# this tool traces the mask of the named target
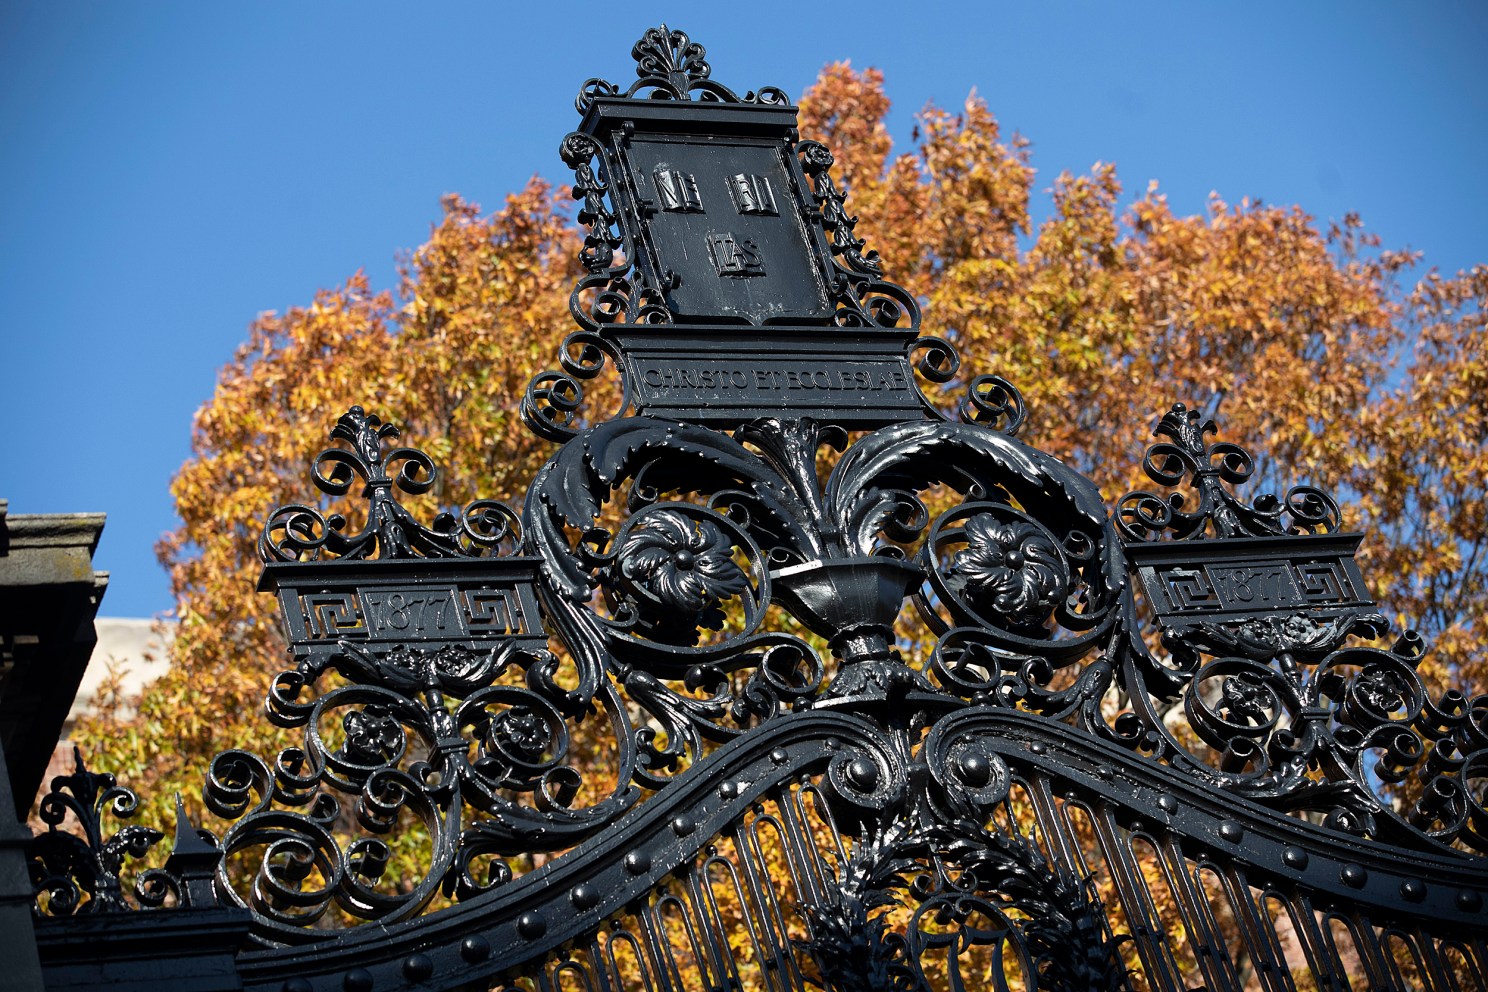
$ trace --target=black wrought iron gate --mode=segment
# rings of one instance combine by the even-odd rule
[[[270,990],[515,988],[540,990],[911,989],[1484,989],[1487,816],[1482,797],[1488,702],[1428,694],[1415,670],[1424,648],[1411,632],[1392,640],[1367,595],[1333,499],[1311,486],[1245,500],[1252,458],[1181,404],[1162,416],[1145,467],[1160,491],[1132,493],[1110,508],[1084,477],[1015,438],[1025,414],[1017,389],[996,376],[972,376],[952,420],[921,389],[963,380],[952,344],[920,336],[917,306],[856,235],[826,147],[796,137],[796,110],[772,87],[742,97],[712,80],[702,47],[663,27],[635,45],[638,79],[626,89],[591,79],[577,101],[583,124],[562,143],[587,235],[560,369],[535,379],[521,405],[530,428],[560,445],[534,481],[521,514],[487,500],[423,525],[395,497],[429,489],[436,466],[416,448],[388,449],[397,429],[357,407],[339,420],[312,476],[324,494],[365,498],[362,530],[307,503],[275,510],[263,531],[263,588],[280,596],[293,663],[268,690],[268,718],[303,731],[303,743],[272,758],[231,750],[212,761],[202,795],[223,824],[181,829],[172,858],[123,892],[120,866],[157,839],[136,827],[105,842],[99,815],[129,810],[110,779],[85,773],[60,781],[42,812],[55,820],[70,802],[91,828],[91,847],[48,833],[32,849],[42,951],[56,986],[114,981]],[[615,401],[612,416],[583,410],[594,389]]]

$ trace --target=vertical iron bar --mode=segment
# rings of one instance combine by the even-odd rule
[[[766,899],[752,851],[746,838],[736,824],[730,826],[725,835],[730,841],[738,856],[749,891],[749,897],[755,907],[761,931],[769,948],[769,962],[762,956],[760,961],[761,969],[766,985],[773,990],[779,988],[784,978],[785,965],[783,958],[782,941],[785,935],[777,928],[775,918]]]
[[[649,900],[641,906],[639,915],[643,923],[642,928],[655,963],[661,992],[683,992],[680,973],[663,922],[657,909],[658,900]]]
[[[1297,992],[1276,929],[1255,896],[1241,868],[1231,860],[1222,868],[1214,866],[1243,930],[1249,934],[1248,944],[1253,961],[1267,992]]]
[[[1157,854],[1161,869],[1184,921],[1199,967],[1207,982],[1218,989],[1242,991],[1232,962],[1223,947],[1223,937],[1218,931],[1218,925],[1202,887],[1189,873],[1188,862],[1172,833],[1165,830],[1162,840],[1146,834]]]
[[[1128,922],[1135,925],[1133,937],[1149,979],[1156,987],[1169,992],[1186,992],[1179,981],[1177,968],[1167,948],[1167,936],[1148,895],[1144,878],[1138,886],[1132,870],[1136,860],[1134,852],[1121,839],[1120,830],[1109,810],[1102,804],[1098,812],[1087,807],[1107,864],[1114,885],[1127,912]]]

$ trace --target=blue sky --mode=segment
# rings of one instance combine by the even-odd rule
[[[1427,265],[1451,271],[1488,259],[1484,166],[1488,154],[1488,7],[1480,3],[1182,3],[874,4],[76,3],[0,0],[0,359],[5,366],[0,412],[10,433],[0,484],[13,512],[107,511],[109,519],[95,562],[114,574],[102,614],[145,617],[171,608],[167,577],[153,559],[152,543],[175,524],[167,484],[189,453],[191,419],[257,312],[297,305],[363,267],[377,287],[393,286],[396,254],[425,240],[444,192],[458,192],[490,209],[535,173],[564,181],[556,145],[575,122],[571,99],[585,77],[629,78],[629,47],[646,27],[664,20],[706,46],[716,79],[741,90],[773,83],[797,97],[828,60],[884,70],[900,147],[926,101],[954,107],[975,87],[1005,126],[1031,139],[1040,191],[1060,172],[1115,161],[1130,193],[1157,179],[1179,212],[1200,212],[1209,193],[1298,204],[1324,222],[1356,210],[1388,246],[1420,249]]]

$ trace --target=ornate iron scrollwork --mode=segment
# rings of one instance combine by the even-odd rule
[[[1445,842],[1487,852],[1469,784],[1484,757],[1474,726],[1475,705],[1454,691],[1433,700],[1416,670],[1426,646],[1414,631],[1404,631],[1389,648],[1360,644],[1387,636],[1389,624],[1370,601],[1353,555],[1362,537],[1338,533],[1340,513],[1332,497],[1306,484],[1246,503],[1226,486],[1246,483],[1256,467],[1248,451],[1229,442],[1210,443],[1216,425],[1179,404],[1159,420],[1143,466],[1154,481],[1173,488],[1187,482],[1196,499],[1191,510],[1181,491],[1166,497],[1143,491],[1123,497],[1115,516],[1169,658],[1155,659],[1139,638],[1135,612],[1129,612],[1122,685],[1134,705],[1113,724],[1119,738],[1200,775],[1219,788],[1296,815],[1318,817],[1333,829],[1411,847]],[[1193,746],[1171,731],[1170,700],[1181,700],[1182,723],[1198,738]],[[1398,786],[1407,797],[1399,810],[1381,787]]]
[[[51,915],[69,915],[76,912],[104,912],[128,909],[120,882],[119,873],[127,858],[140,859],[162,838],[161,832],[139,825],[126,825],[105,840],[103,822],[105,811],[125,820],[137,814],[139,799],[132,791],[118,786],[113,775],[88,772],[79,751],[74,747],[75,773],[54,778],[49,792],[42,799],[37,813],[49,829],[32,843],[29,862],[32,885],[45,896],[40,910]],[[83,837],[60,829],[70,812],[83,830]]]
[[[37,894],[36,913],[53,917],[109,913],[171,905],[203,909],[218,904],[211,881],[221,861],[221,852],[190,825],[178,795],[176,807],[177,830],[173,850],[162,868],[138,868],[131,891],[127,894],[120,878],[127,861],[143,859],[164,836],[157,830],[137,824],[127,824],[105,838],[104,814],[126,820],[139,814],[139,798],[132,790],[119,786],[113,774],[89,772],[77,747],[73,749],[74,772],[54,778],[38,806],[38,816],[48,829],[31,841],[27,853],[30,881]],[[82,834],[65,829],[74,821]]]
[[[1125,988],[1125,976],[1114,941],[1105,935],[1101,904],[1085,884],[1057,876],[1029,840],[989,831],[973,821],[963,821],[917,829],[899,821],[857,842],[835,878],[838,888],[807,914],[808,936],[796,945],[814,960],[820,977],[808,980],[838,992],[917,992],[934,988],[921,963],[933,948],[948,946],[957,950],[1010,943],[1032,985],[1055,992],[1093,992]],[[884,908],[899,906],[902,898],[913,908],[904,934],[890,928]]]
[[[796,147],[803,171],[813,184],[813,196],[821,224],[831,239],[831,255],[841,263],[833,273],[833,290],[839,304],[833,320],[840,326],[863,326],[893,328],[905,323],[912,329],[918,328],[920,321],[919,307],[913,296],[901,287],[883,280],[883,267],[877,251],[866,251],[866,241],[854,234],[858,218],[850,215],[845,208],[846,194],[836,184],[829,171],[835,161],[831,152],[818,141],[802,141]]]
[[[345,496],[359,477],[363,483],[362,495],[368,500],[366,525],[356,535],[344,535],[345,518],[338,515],[327,518],[312,506],[294,504],[278,508],[270,516],[258,545],[264,562],[292,562],[337,559],[341,560],[475,557],[515,545],[517,518],[503,503],[476,499],[461,514],[441,513],[430,528],[417,522],[392,494],[395,488],[413,496],[428,492],[434,485],[437,469],[425,453],[407,446],[384,452],[383,441],[399,437],[399,429],[355,405],[335,424],[330,437],[347,442],[350,448],[331,447],[318,455],[311,475],[319,490],[334,497]],[[388,473],[396,465],[396,477]]]
[[[570,762],[568,693],[549,681],[557,664],[547,648],[534,588],[538,562],[520,554],[518,516],[502,504],[478,499],[461,515],[442,513],[432,528],[421,525],[392,496],[388,464],[406,463],[396,486],[415,495],[431,488],[437,468],[417,449],[382,450],[397,429],[354,407],[330,434],[348,447],[332,447],[318,456],[312,479],[328,495],[344,495],[354,475],[363,477],[369,523],[356,538],[339,537],[344,521],[299,504],[273,512],[260,545],[266,562],[263,585],[280,595],[296,667],[277,676],[267,702],[270,719],[282,726],[303,729],[303,744],[284,751],[271,763],[245,750],[224,751],[212,764],[203,795],[214,814],[236,821],[221,841],[230,859],[258,851],[260,868],[244,899],[280,940],[298,939],[334,905],[354,917],[390,921],[415,915],[440,893],[463,898],[489,890],[511,877],[502,857],[527,850],[537,836],[560,848],[595,831],[634,801],[623,784],[591,808],[573,808],[584,779]],[[392,851],[381,837],[411,816],[426,835],[427,872],[411,889],[390,888],[382,876]],[[351,684],[322,688],[321,678],[334,670]],[[362,836],[343,841],[352,816]],[[218,880],[224,891],[235,892],[226,868]],[[468,821],[465,807],[495,819]]]
[[[1053,990],[1114,990],[1125,987],[1126,970],[1118,952],[1123,939],[1109,935],[1101,903],[1088,879],[1073,878],[1056,870],[1031,840],[1015,832],[988,830],[984,825],[1006,801],[1013,778],[1003,759],[968,739],[932,732],[898,787],[884,790],[878,761],[848,751],[833,760],[842,777],[831,778],[839,800],[858,807],[853,841],[822,901],[804,910],[808,935],[795,944],[815,961],[818,974],[807,980],[838,992],[881,989],[922,990],[936,987],[925,966],[940,951],[948,953],[950,988],[970,988],[976,979],[957,970],[957,955],[977,946],[991,948],[999,962],[1006,944],[1010,961],[990,977],[1001,989],[1015,970],[1027,986]],[[908,910],[902,930],[890,926],[890,909]],[[886,795],[897,797],[863,817],[868,801]],[[908,783],[924,783],[923,792]]]
[[[1217,432],[1216,423],[1177,403],[1159,421],[1153,433],[1169,439],[1148,447],[1142,467],[1153,481],[1172,488],[1190,478],[1197,497],[1197,507],[1184,511],[1185,496],[1176,492],[1166,498],[1142,490],[1122,497],[1116,518],[1123,535],[1128,541],[1151,541],[1169,535],[1175,539],[1260,537],[1271,535],[1333,533],[1341,524],[1337,503],[1326,492],[1308,485],[1293,486],[1282,500],[1268,493],[1247,504],[1224,486],[1247,483],[1256,469],[1254,460],[1244,448],[1229,442],[1210,443],[1207,438]]]
[[[264,589],[279,593],[292,661],[268,689],[268,718],[302,737],[270,760],[235,748],[211,762],[203,798],[229,824],[215,848],[188,831],[161,877],[145,872],[139,901],[235,901],[252,908],[258,948],[239,959],[249,988],[558,987],[739,988],[745,958],[769,988],[980,988],[1117,989],[1138,966],[1181,988],[1143,864],[1165,877],[1210,988],[1241,987],[1210,903],[1228,905],[1247,951],[1285,988],[1270,900],[1281,898],[1320,975],[1327,915],[1357,904],[1436,955],[1429,932],[1482,934],[1488,841],[1488,699],[1430,694],[1416,669],[1426,646],[1410,631],[1389,644],[1332,497],[1308,485],[1246,501],[1232,489],[1253,477],[1254,459],[1181,404],[1160,420],[1144,468],[1159,488],[1106,505],[1092,481],[1016,437],[1028,414],[1020,392],[999,376],[974,376],[949,414],[919,388],[961,380],[954,344],[918,334],[919,308],[857,234],[824,146],[796,139],[794,109],[777,89],[739,97],[713,80],[701,45],[661,27],[636,44],[637,80],[627,89],[590,79],[577,102],[585,121],[562,145],[587,232],[560,369],[535,378],[521,406],[531,430],[561,444],[533,480],[520,513],[483,499],[422,525],[394,495],[430,492],[437,468],[416,448],[385,449],[398,430],[356,406],[339,421],[312,472],[321,493],[344,498],[361,480],[365,526],[299,503],[272,512],[260,543]],[[120,861],[159,839],[134,827],[103,842],[97,814],[134,808],[110,778],[78,772],[42,804],[54,827],[65,804],[81,814],[90,843],[43,835],[32,871],[52,913],[118,907]],[[619,407],[608,421],[581,417],[584,386],[612,365],[621,377]],[[390,878],[396,843],[417,850],[417,878]],[[1222,894],[1200,893],[1203,873],[1223,864]],[[1082,850],[1099,850],[1111,868],[1102,885]],[[961,955],[983,962],[976,979],[958,970]]]
[[[986,427],[940,422],[893,425],[849,445],[845,432],[810,420],[760,419],[729,435],[645,417],[595,426],[559,451],[534,481],[524,513],[523,555],[489,557],[491,542],[461,542],[470,520],[445,514],[434,528],[421,527],[393,497],[387,464],[401,458],[416,466],[404,491],[428,490],[435,467],[415,449],[381,450],[396,430],[355,409],[331,433],[346,445],[320,455],[314,480],[332,496],[346,493],[354,470],[366,480],[369,523],[355,538],[339,538],[343,522],[300,504],[271,514],[264,534],[265,586],[281,594],[297,667],[277,677],[268,702],[275,723],[304,729],[304,742],[268,762],[246,751],[226,751],[214,761],[204,795],[214,813],[236,821],[221,842],[230,860],[257,850],[261,865],[245,898],[275,941],[297,941],[332,906],[385,924],[417,915],[438,893],[469,899],[511,879],[510,855],[582,842],[622,816],[645,790],[658,790],[717,745],[815,704],[853,708],[921,696],[915,712],[935,711],[945,693],[978,699],[986,690],[960,658],[920,672],[895,650],[894,622],[909,597],[946,632],[974,621],[986,643],[1060,668],[1111,623],[1124,578],[1094,488],[1054,460]],[[614,788],[586,805],[575,802],[585,785],[568,758],[571,721],[595,710],[607,716],[616,743]],[[410,815],[428,836],[427,873],[411,890],[389,891],[382,877],[391,852],[380,836]],[[836,666],[803,637],[763,627],[770,606],[784,608],[832,651]],[[964,505],[933,519],[917,493],[940,484],[963,493]],[[509,603],[503,622],[483,632],[476,627],[476,597]],[[534,625],[539,608],[566,649],[566,662],[546,650]],[[847,449],[824,484],[818,481],[817,457],[831,447]],[[329,670],[352,681],[305,698]],[[606,506],[619,486],[630,517],[617,520]],[[507,539],[517,532],[502,512],[485,509]],[[365,835],[342,840],[351,814]]]

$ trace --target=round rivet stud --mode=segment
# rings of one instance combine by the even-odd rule
[[[309,981],[305,979],[297,977],[286,980],[282,986],[283,992],[313,992],[313,987]]]
[[[788,754],[783,748],[776,748],[771,751],[770,756],[771,760],[776,764],[784,764],[788,759]]]
[[[1098,777],[1104,780],[1109,780],[1113,778],[1114,774],[1114,769],[1106,765],[1101,765],[1096,768],[1096,773]]]
[[[478,963],[485,960],[489,957],[491,948],[489,942],[482,936],[476,935],[464,939],[460,946],[460,953],[462,958],[469,963]]]
[[[1421,902],[1425,897],[1427,889],[1424,883],[1417,879],[1407,879],[1400,884],[1400,895],[1409,902]]]
[[[738,794],[739,789],[737,783],[731,781],[727,781],[720,784],[718,788],[718,792],[721,798],[727,800],[735,798]]]
[[[858,789],[865,791],[870,791],[878,784],[879,772],[876,763],[865,757],[859,757],[852,760],[848,765],[846,771],[846,776],[849,782]]]
[[[1222,839],[1230,843],[1237,843],[1244,837],[1244,830],[1241,825],[1233,821],[1226,820],[1221,822],[1219,829],[1219,833]]]
[[[343,979],[343,989],[347,992],[370,992],[374,985],[373,976],[366,968],[355,968],[347,972]]]
[[[960,756],[957,765],[960,777],[963,781],[972,786],[976,787],[985,786],[991,779],[991,764],[985,755],[975,751],[967,751]]]
[[[1367,880],[1367,871],[1361,866],[1353,863],[1344,865],[1340,871],[1340,878],[1344,883],[1353,888],[1361,888]]]
[[[521,915],[518,920],[518,931],[521,936],[528,939],[534,939],[543,935],[546,931],[546,919],[539,913],[532,910]]]
[[[1283,856],[1283,862],[1289,868],[1300,871],[1306,868],[1309,862],[1309,856],[1305,850],[1294,846],[1289,846],[1284,849]]]
[[[1158,806],[1164,812],[1171,815],[1178,811],[1179,805],[1176,799],[1170,795],[1165,794],[1158,799]]]
[[[434,964],[431,958],[422,953],[417,953],[408,957],[403,964],[403,972],[406,978],[412,981],[423,981],[432,975],[434,968]]]
[[[571,902],[579,910],[587,910],[599,903],[600,895],[598,889],[586,883],[574,887],[570,893]]]
[[[626,870],[634,875],[642,875],[649,871],[652,863],[650,855],[640,851],[632,851],[625,856],[624,863]]]
[[[696,828],[696,824],[694,820],[684,815],[680,815],[672,821],[671,826],[672,830],[679,836],[686,836],[694,832]]]
[[[1458,892],[1456,898],[1456,905],[1461,911],[1473,913],[1477,912],[1483,907],[1483,897],[1478,891],[1464,889]]]
[[[1046,745],[1041,742],[1035,742],[1030,747],[1031,752],[1036,755],[1042,755],[1046,753],[1047,749]]]
[[[828,750],[836,750],[842,745],[839,739],[835,737],[829,737],[826,741],[826,746]]]

